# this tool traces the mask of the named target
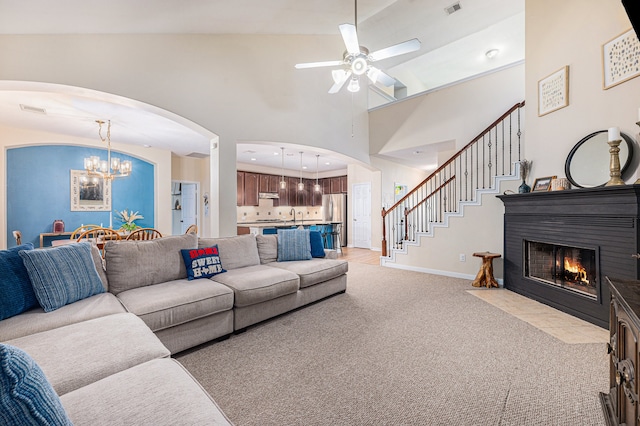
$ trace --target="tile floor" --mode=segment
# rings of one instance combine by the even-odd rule
[[[568,344],[597,343],[607,343],[609,339],[609,330],[600,327],[518,294],[505,289],[481,289],[477,290],[468,290],[469,293],[499,308]]]

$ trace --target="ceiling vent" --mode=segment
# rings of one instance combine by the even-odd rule
[[[205,154],[196,152],[192,152],[192,153],[186,155],[187,157],[198,158],[205,158],[209,157],[209,154]]]
[[[29,106],[29,105],[20,104],[21,111],[22,110],[26,112],[29,112],[41,114],[45,114],[46,116],[46,109],[38,107]]]
[[[461,8],[460,2],[457,2],[446,8],[445,9],[446,13],[449,15],[450,15],[460,10]]]

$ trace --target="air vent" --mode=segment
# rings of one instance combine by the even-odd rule
[[[192,153],[186,155],[187,157],[198,158],[205,158],[209,157],[209,154],[205,154],[196,152],[192,152]]]
[[[24,111],[29,112],[41,114],[45,114],[46,116],[46,109],[38,107],[29,106],[29,105],[20,104],[20,108]]]
[[[460,10],[461,8],[460,2],[457,2],[446,8],[445,9],[446,13],[449,15],[450,15]]]

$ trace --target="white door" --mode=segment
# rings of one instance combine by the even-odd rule
[[[193,224],[197,224],[197,184],[193,183],[182,183],[182,208],[181,229],[181,233],[184,234],[189,226]]]
[[[371,183],[364,183],[354,184],[352,189],[353,211],[352,215],[353,221],[353,246],[359,248],[371,249]]]

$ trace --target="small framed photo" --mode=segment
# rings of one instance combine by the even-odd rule
[[[535,179],[532,190],[532,192],[543,192],[548,191],[552,188],[551,187],[552,180],[556,178],[556,176],[550,176],[546,177],[543,177]]]
[[[89,176],[87,172],[83,170],[71,170],[70,193],[71,204],[70,211],[111,211],[111,182],[100,177],[94,176]]]
[[[608,89],[640,75],[640,42],[636,33],[632,28],[611,40],[602,46],[603,76],[603,89]]]
[[[542,116],[565,107],[569,105],[569,66],[565,66],[542,79],[538,82],[538,116]]]

